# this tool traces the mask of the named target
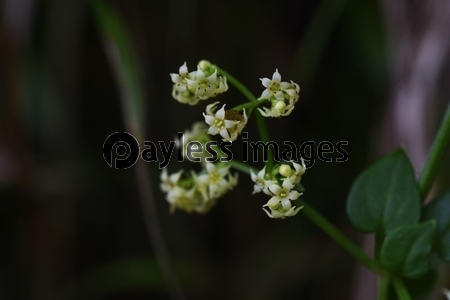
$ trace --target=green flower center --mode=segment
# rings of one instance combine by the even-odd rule
[[[225,128],[225,124],[223,119],[215,119],[214,124],[214,126],[220,129],[221,129]]]
[[[217,171],[213,171],[215,172],[210,173],[209,178],[211,183],[218,184],[220,182],[221,178],[221,176],[219,172]]]
[[[272,82],[271,87],[270,85],[270,89],[272,92],[276,92],[280,90],[280,84],[277,82]]]

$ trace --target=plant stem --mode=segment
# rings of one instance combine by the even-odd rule
[[[257,125],[260,137],[263,143],[267,144],[270,140],[266,124],[264,118],[259,111],[257,112],[256,113],[256,117]],[[274,158],[273,147],[267,146],[268,152],[268,160],[266,166],[267,164],[267,172],[271,173],[274,163]]]
[[[420,193],[423,201],[425,201],[429,191],[436,176],[441,162],[450,143],[450,103],[449,103],[441,125],[439,129],[436,137],[431,148],[428,156],[422,171],[418,180],[419,184]]]
[[[262,99],[264,100],[260,100],[257,102],[250,102],[244,103],[233,108],[231,109],[238,111],[240,111],[244,109],[245,108],[254,108],[260,105],[269,101],[268,99]]]
[[[388,299],[388,295],[389,289],[390,281],[388,276],[382,276],[380,279],[380,284],[378,290],[378,295],[377,299],[380,300],[386,300]]]
[[[356,259],[363,265],[374,272],[378,274],[383,276],[385,272],[381,266],[376,261],[372,259],[368,256],[350,240],[344,235],[335,227],[330,223],[321,215],[306,203],[300,199],[299,203],[303,206],[302,212],[315,224],[325,232],[340,245],[350,254]]]
[[[252,167],[242,162],[234,160],[230,160],[232,161],[228,162],[231,166],[233,168],[247,174],[250,174],[250,170],[253,170],[255,174],[256,173],[259,171]]]
[[[243,84],[228,73],[215,65],[214,66],[220,75],[226,76],[227,80],[235,87],[251,102],[257,102],[258,100],[256,98]]]
[[[394,278],[393,281],[396,293],[400,300],[410,300],[412,299],[409,293],[401,280],[402,279]]]
[[[96,22],[103,39],[103,45],[108,56],[108,61],[114,73],[121,94],[122,114],[127,131],[131,133],[139,140],[143,140],[144,135],[143,112],[144,99],[139,68],[139,62],[131,40],[127,31],[116,11],[111,8],[106,1],[89,1]],[[137,185],[147,234],[153,248],[155,257],[166,284],[170,299],[181,300],[185,298],[173,268],[167,248],[163,231],[159,220],[155,202],[155,197],[147,164],[143,160],[139,160],[134,167],[137,179]]]
[[[234,86],[253,104],[253,108],[261,104],[251,92],[240,82],[235,78],[225,71],[221,69],[214,65],[220,75],[226,76],[228,81]],[[256,116],[257,124],[260,137],[263,143],[268,143],[270,140],[266,124],[264,119],[262,115],[257,111]],[[274,162],[273,151],[273,147],[268,147],[268,155],[267,168],[268,172],[271,172]],[[241,106],[245,107],[249,104],[245,104],[237,107],[238,108]]]

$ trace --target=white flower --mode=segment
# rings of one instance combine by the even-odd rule
[[[250,170],[251,176],[252,181],[255,182],[253,193],[253,194],[258,193],[262,191],[266,194],[270,196],[273,194],[268,190],[269,186],[276,183],[276,181],[271,180],[267,179],[267,177],[265,171],[266,167],[265,167],[257,173],[257,175],[254,174],[253,170]]]
[[[179,172],[172,174],[169,176],[166,168],[164,168],[160,176],[161,182],[160,187],[163,192],[169,192],[172,188],[178,184],[181,174],[182,176],[183,170],[180,170]]]
[[[187,79],[194,78],[196,77],[196,71],[189,73],[185,62],[179,69],[179,74],[171,73],[171,79],[174,84],[172,91],[172,95],[174,99],[184,104],[195,105],[199,102],[200,98],[189,92],[188,88]]]
[[[212,66],[208,61],[201,61],[198,65],[196,71],[189,73],[185,62],[179,69],[179,74],[171,73],[171,79],[174,84],[172,91],[172,96],[178,101],[184,104],[195,105],[201,100],[205,100],[209,98],[214,97],[221,93],[227,91],[228,87],[226,77],[217,75],[217,69]]]
[[[271,199],[263,206],[263,209],[266,213],[270,218],[279,218],[283,219],[287,217],[295,216],[302,207],[298,207],[292,206],[291,201],[299,199],[298,198],[303,194],[291,189],[295,186],[294,185],[289,178],[285,178],[281,186],[275,183],[270,185],[268,189],[273,195]],[[269,210],[265,209],[264,208],[268,206]]]
[[[299,210],[303,208],[303,206],[297,208],[294,206],[289,209],[290,210],[285,210],[281,207],[275,210],[269,207],[270,211],[270,212],[267,210],[263,208],[263,211],[271,218],[278,218],[283,219],[287,217],[295,216],[298,212]]]
[[[264,107],[262,109],[258,108],[261,114],[266,117],[277,117],[286,116],[290,115],[299,97],[300,88],[297,84],[292,81],[290,82],[281,82],[281,76],[277,69],[273,75],[271,80],[267,78],[261,78],[262,84],[266,89],[262,92],[261,97],[257,100],[269,100],[270,104],[270,108]]]
[[[277,117],[286,116],[290,115],[294,108],[294,103],[291,103],[287,105],[286,104],[284,99],[278,99],[274,98],[276,99],[271,100],[271,105],[270,109],[265,107],[262,108],[264,109],[258,108],[258,109],[263,116],[266,117]]]
[[[208,128],[204,122],[195,122],[192,126],[190,130],[185,130],[183,134],[182,138],[175,137],[176,147],[182,149],[183,156],[187,158],[187,145],[191,142],[195,141],[201,143],[203,152],[194,152],[190,154],[196,158],[200,158],[201,162],[205,162],[205,158],[211,157],[211,154],[207,152],[205,144],[211,140],[207,134]]]
[[[291,200],[296,200],[302,194],[297,191],[291,189],[295,186],[289,179],[285,179],[280,187],[278,184],[273,184],[268,187],[269,191],[273,194],[272,198],[263,206],[267,206],[273,210],[279,209],[280,203],[284,210],[290,210],[292,206],[291,204]]]
[[[170,206],[170,211],[172,214],[175,210],[177,208],[181,209],[189,213],[195,210],[198,205],[200,204],[201,200],[198,196],[196,198],[195,191],[195,187],[188,190],[179,186],[175,186],[167,193],[166,199],[170,203],[171,207]]]
[[[260,99],[268,99],[273,96],[275,96],[275,98],[282,98],[283,96],[282,90],[289,88],[289,83],[285,82],[281,82],[281,76],[277,69],[276,70],[273,75],[271,80],[267,78],[261,78],[260,80],[262,81],[262,85],[266,88],[261,95]]]
[[[186,65],[186,62],[184,62],[184,63],[179,69],[179,74],[172,73],[170,74],[172,82],[175,84],[175,88],[179,91],[182,92],[186,90],[187,88],[187,84],[185,80],[185,79],[189,77],[188,69]]]
[[[229,170],[229,165],[218,169],[215,164],[210,163],[206,163],[206,169],[207,173],[194,178],[199,190],[203,195],[204,198],[208,200],[214,198],[218,198],[224,195],[228,191],[234,188],[237,182],[237,178],[233,178]],[[208,193],[206,193],[206,188],[207,190]]]
[[[291,161],[292,165],[294,166],[294,170],[287,164],[282,164],[279,169],[279,173],[284,177],[283,179],[289,178],[291,182],[295,185],[296,185],[300,182],[302,177],[306,171],[306,166],[305,166],[303,158],[301,158],[301,164],[299,164],[293,161]]]
[[[238,112],[234,110],[229,110],[225,111],[225,120],[228,120],[237,122],[234,126],[228,129],[228,132],[230,137],[227,141],[232,141],[236,140],[237,137],[242,131],[246,125],[248,120],[245,109],[243,109],[243,115],[242,115]]]
[[[214,95],[216,88],[217,90],[216,84],[219,83],[217,75],[217,70],[214,71],[214,73],[207,77],[205,75],[203,71],[198,66],[197,71],[196,78],[192,80],[190,79],[186,79],[188,86],[188,90],[202,100],[207,99]]]
[[[224,141],[234,141],[245,126],[247,122],[247,116],[244,109],[244,115],[240,115],[238,112],[231,110],[225,112],[225,104],[215,113],[216,105],[220,102],[216,102],[211,104],[206,107],[206,115],[204,112],[203,114],[206,123],[210,126],[207,133],[213,135],[220,134]]]

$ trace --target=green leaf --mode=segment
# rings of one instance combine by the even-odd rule
[[[433,220],[422,224],[408,225],[398,228],[387,235],[380,252],[380,263],[388,270],[394,274],[411,278],[416,278],[422,275],[428,271],[430,267],[430,260],[432,245],[432,240],[436,222]]]
[[[352,187],[347,202],[347,212],[351,221],[355,227],[364,232],[389,232],[403,225],[413,224],[417,223],[420,217],[421,202],[417,185],[415,179],[413,169],[403,149],[398,149],[384,157],[367,169],[357,178]]]
[[[450,189],[449,189],[425,207],[423,214],[423,220],[429,220],[433,219],[436,220],[436,229],[434,239],[434,246],[440,256],[446,261],[450,261]]]

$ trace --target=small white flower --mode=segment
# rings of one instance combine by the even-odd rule
[[[237,122],[234,126],[228,129],[229,137],[230,135],[229,141],[233,141],[237,139],[237,137],[242,131],[246,125],[248,120],[245,109],[243,109],[243,115],[242,115],[238,112],[234,110],[229,110],[225,111],[225,119],[228,120]]]
[[[203,100],[207,99],[214,95],[216,88],[216,84],[219,84],[217,73],[217,70],[214,71],[214,73],[207,77],[205,75],[203,71],[198,67],[197,69],[196,78],[191,80],[192,79],[185,78],[188,86],[188,90],[199,98]]]
[[[185,62],[179,69],[179,74],[174,73],[170,73],[171,79],[174,84],[172,91],[172,96],[178,101],[183,104],[196,105],[201,100],[205,100],[209,98],[214,97],[221,93],[227,91],[228,87],[226,77],[222,76],[218,76],[217,71],[209,62],[201,61],[197,67],[197,71],[191,72],[189,73]],[[208,76],[205,73],[207,72]]]
[[[282,90],[289,88],[289,83],[285,82],[281,82],[281,76],[277,69],[276,70],[273,75],[271,80],[268,78],[261,78],[260,80],[262,81],[262,85],[266,88],[261,95],[260,99],[268,99],[273,96],[276,98],[284,97],[283,96]]]
[[[190,154],[196,158],[200,158],[202,163],[204,163],[206,158],[211,156],[211,154],[207,152],[205,145],[210,139],[207,133],[208,128],[204,122],[195,122],[192,126],[190,130],[185,130],[183,134],[182,138],[175,137],[176,147],[183,149],[183,156],[187,158],[186,154],[187,152],[187,146],[190,142],[194,141],[202,143],[202,148],[203,152],[194,152]]]
[[[262,92],[261,97],[257,100],[269,100],[270,104],[270,108],[263,107],[263,109],[259,108],[258,109],[263,116],[268,117],[277,117],[286,116],[290,115],[299,97],[300,88],[297,84],[292,81],[290,82],[281,82],[281,76],[277,69],[273,75],[271,80],[267,78],[262,78],[261,80],[263,85],[266,89]]]
[[[177,185],[181,176],[183,172],[183,170],[181,170],[176,173],[172,174],[169,176],[166,168],[164,168],[160,176],[161,182],[160,187],[163,192],[168,192],[173,189],[173,187]]]
[[[293,103],[295,103],[298,101],[299,97],[300,89],[299,85],[291,81],[290,86],[286,89],[283,91],[289,95],[289,101]]]
[[[184,63],[179,69],[179,74],[173,73],[170,74],[172,82],[175,84],[175,88],[179,91],[182,92],[186,90],[187,88],[187,84],[185,80],[187,78],[189,78],[188,67],[187,69],[186,62],[184,62]]]
[[[273,184],[268,187],[269,191],[273,194],[272,198],[263,206],[267,206],[273,210],[277,210],[281,204],[282,208],[285,210],[290,210],[292,206],[291,203],[292,200],[296,200],[302,194],[297,191],[291,189],[295,186],[289,179],[285,179],[280,187],[278,184]]]
[[[296,215],[303,207],[303,206],[297,208],[294,206],[289,209],[290,210],[285,210],[281,207],[275,210],[269,207],[270,211],[270,212],[267,210],[263,208],[263,211],[271,218],[278,218],[283,219],[287,217],[291,217]]]
[[[204,112],[203,114],[206,123],[210,126],[208,130],[208,134],[215,135],[220,134],[225,141],[234,141],[242,130],[247,122],[247,117],[244,110],[244,117],[236,112],[234,113],[229,113],[225,111],[225,104],[215,113],[216,105],[220,102],[216,102],[211,104],[206,107],[206,115]],[[237,115],[241,116],[241,119],[239,121]],[[227,119],[232,118],[234,119]]]
[[[185,62],[179,69],[179,74],[174,73],[170,73],[171,79],[174,84],[172,91],[173,98],[180,102],[184,104],[195,105],[199,102],[200,98],[189,92],[188,88],[187,79],[196,78],[196,71],[189,73]]]
[[[207,173],[199,176],[194,179],[195,180],[200,191],[205,199],[218,198],[222,196],[228,191],[234,188],[237,182],[237,178],[233,178],[229,170],[229,166],[218,168],[212,163],[206,163],[206,169]],[[206,189],[207,188],[208,192],[206,195]]]
[[[284,177],[283,179],[289,178],[291,182],[295,185],[296,185],[300,182],[303,175],[305,174],[306,170],[306,166],[305,166],[303,158],[301,158],[301,164],[291,161],[292,164],[294,168],[294,171],[289,165],[285,164],[281,165],[279,169],[279,173]]]
[[[177,208],[181,209],[189,213],[194,211],[201,201],[201,199],[195,195],[195,187],[188,190],[179,186],[175,186],[168,192],[166,198],[170,205],[170,211],[172,214],[175,210]]]
[[[276,181],[270,180],[267,177],[265,171],[266,167],[265,167],[257,173],[257,175],[251,170],[250,172],[252,181],[255,182],[253,193],[253,194],[258,193],[262,191],[266,194],[270,196],[273,194],[268,190],[269,186],[276,183]]]
[[[288,105],[287,106],[284,99],[274,99],[272,100],[271,101],[271,105],[270,109],[265,107],[262,108],[264,109],[258,108],[258,109],[263,116],[266,117],[274,117],[289,116],[293,110],[294,109],[294,105],[293,103]]]
[[[283,219],[287,217],[295,216],[302,207],[298,207],[292,206],[291,201],[299,199],[298,198],[303,194],[291,189],[295,186],[294,185],[289,178],[285,178],[281,186],[275,183],[269,186],[269,190],[273,196],[263,207],[263,209],[270,218],[279,218]],[[265,209],[264,207],[268,207],[269,210]],[[288,171],[287,169],[284,171]]]

